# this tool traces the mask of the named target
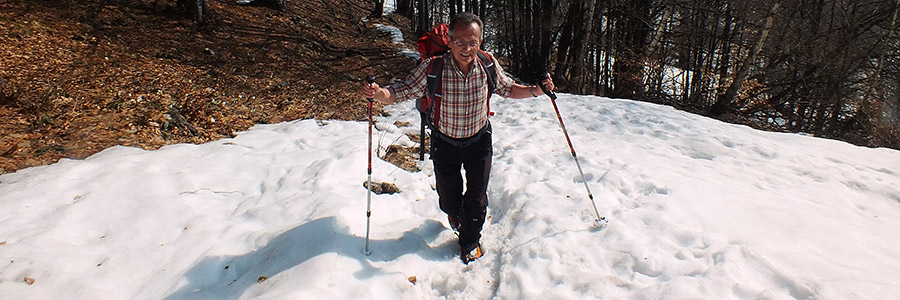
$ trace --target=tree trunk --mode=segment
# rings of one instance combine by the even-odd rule
[[[581,82],[582,70],[585,63],[584,53],[586,52],[588,44],[591,40],[594,28],[593,25],[593,21],[595,18],[596,6],[595,1],[589,0],[583,2],[583,11],[580,15],[582,16],[582,22],[578,23],[584,25],[577,27],[576,33],[577,35],[574,41],[569,59],[569,65],[572,67],[570,77],[576,82]],[[583,88],[579,90],[583,93]]]
[[[598,69],[600,73],[600,85],[598,91],[598,95],[602,96],[606,96],[609,94],[609,90],[612,79],[611,60],[611,54],[613,50],[612,43],[614,35],[613,32],[613,22],[607,16],[605,24],[604,37],[601,42],[602,56],[604,58],[598,61]]]
[[[777,0],[774,4],[767,17],[765,25],[759,39],[752,50],[750,55],[745,59],[741,67],[735,76],[734,80],[725,93],[719,96],[715,104],[710,111],[710,115],[714,117],[718,117],[722,115],[728,110],[735,98],[739,89],[742,87],[751,66],[756,60],[773,26],[775,16],[781,4],[781,0]]]
[[[412,19],[413,17],[414,0],[396,0],[396,9],[395,13],[401,15],[405,16],[408,18]]]
[[[583,0],[573,0],[570,4],[567,14],[566,22],[563,25],[557,48],[557,55],[553,77],[556,86],[565,89],[569,89],[569,82],[571,79],[568,75],[568,71],[570,67],[568,57],[573,41],[573,33],[575,24],[579,22],[579,16],[581,11],[579,3]]]
[[[448,3],[449,13],[451,17],[456,15],[457,11],[457,9],[456,0],[448,0]]]
[[[645,21],[649,19],[650,0],[639,0],[631,3],[623,13],[621,21],[622,25],[616,27],[617,31],[621,33],[621,44],[623,45],[620,52],[617,48],[614,66],[614,95],[618,97],[629,98],[633,99],[642,97],[642,75],[643,63],[641,55],[644,53],[644,49],[646,42],[645,38],[649,31],[649,24]]]
[[[488,21],[487,18],[487,6],[488,8],[487,2],[489,1],[485,0],[482,0],[481,2],[480,0],[479,15],[483,21]]]
[[[726,6],[725,24],[723,36],[723,45],[722,54],[717,65],[719,76],[717,86],[717,95],[723,94],[724,83],[727,79],[728,74],[731,62],[731,48],[735,41],[734,26],[732,14],[733,7],[727,3]]]
[[[539,10],[541,14],[541,26],[540,30],[541,46],[540,56],[541,60],[541,64],[545,66],[544,71],[545,73],[547,71],[546,66],[549,61],[552,44],[552,19],[554,10],[553,7],[553,0],[543,0]]]
[[[675,8],[667,7],[665,10],[664,14],[652,36],[649,44],[645,52],[644,56],[649,58],[652,57],[655,51],[658,46],[660,41],[663,34],[662,34],[668,23],[669,23]]]
[[[370,15],[370,17],[378,18],[379,17],[383,16],[384,12],[384,0],[375,0],[375,5]]]
[[[417,24],[417,36],[422,36],[428,31],[429,31],[431,26],[430,11],[428,3],[428,0],[418,0],[417,3],[418,4],[417,9],[418,13]]]

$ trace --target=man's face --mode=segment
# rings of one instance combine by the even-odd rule
[[[459,24],[453,32],[453,36],[449,45],[450,51],[454,59],[456,59],[460,66],[467,66],[473,62],[480,48],[481,38],[481,29],[479,25],[473,22],[467,25]]]

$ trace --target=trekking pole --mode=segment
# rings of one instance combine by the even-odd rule
[[[371,207],[372,185],[372,146],[373,120],[373,98],[367,98],[368,104],[368,167],[367,171],[368,175],[367,184],[367,209],[366,213],[367,219],[366,229],[365,252],[367,256],[371,255],[369,234],[370,232]],[[366,78],[367,84],[373,84],[375,81],[375,75],[371,75]]]
[[[425,115],[420,113],[421,120],[420,133],[420,147],[419,154],[420,158],[419,159],[420,161],[424,161],[425,147],[425,125],[424,125],[426,121]]]
[[[565,136],[572,155],[575,162],[578,170],[582,178],[590,200],[592,204],[594,210],[597,216],[596,222],[602,222],[606,218],[600,215],[586,179],[574,148],[565,126],[557,105],[556,101],[557,97],[553,92],[549,90],[541,83],[539,85],[541,89],[544,93],[550,97],[553,106],[559,121],[559,123],[563,131]]]

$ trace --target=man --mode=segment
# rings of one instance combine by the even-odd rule
[[[469,13],[460,13],[452,19],[449,25],[450,45],[449,53],[433,59],[444,59],[444,64],[440,78],[442,82],[442,100],[435,111],[441,121],[432,130],[432,158],[435,170],[436,186],[441,210],[447,214],[451,227],[459,231],[460,257],[466,264],[484,255],[480,242],[481,232],[485,220],[488,201],[486,192],[491,168],[492,152],[491,126],[488,120],[488,102],[490,97],[487,71],[477,57],[483,38],[483,23],[476,15]],[[419,99],[427,93],[426,71],[432,59],[428,58],[416,67],[405,80],[386,88],[373,84],[362,83],[361,91],[364,96],[388,104],[407,99]],[[520,85],[504,74],[500,65],[496,63],[497,83],[494,92],[501,96],[512,98],[536,97],[541,91],[539,87]],[[542,82],[550,91],[555,87],[549,77]],[[461,168],[466,171],[466,188],[464,194]]]

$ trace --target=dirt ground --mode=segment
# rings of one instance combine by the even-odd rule
[[[366,120],[366,105],[357,92],[357,85],[366,75],[375,74],[382,83],[400,77],[413,67],[414,61],[399,54],[387,34],[374,29],[373,22],[409,28],[409,21],[398,17],[386,17],[365,22],[371,3],[361,0],[287,1],[288,10],[280,11],[263,0],[249,6],[239,6],[232,0],[208,0],[207,19],[199,24],[186,18],[183,10],[173,1],[136,0],[130,1],[102,0],[0,0],[0,174],[13,172],[23,168],[53,163],[62,158],[83,158],[114,145],[132,146],[150,150],[172,143],[200,143],[232,136],[258,123],[271,123],[308,118],[354,120]],[[405,47],[414,48],[412,40]]]

